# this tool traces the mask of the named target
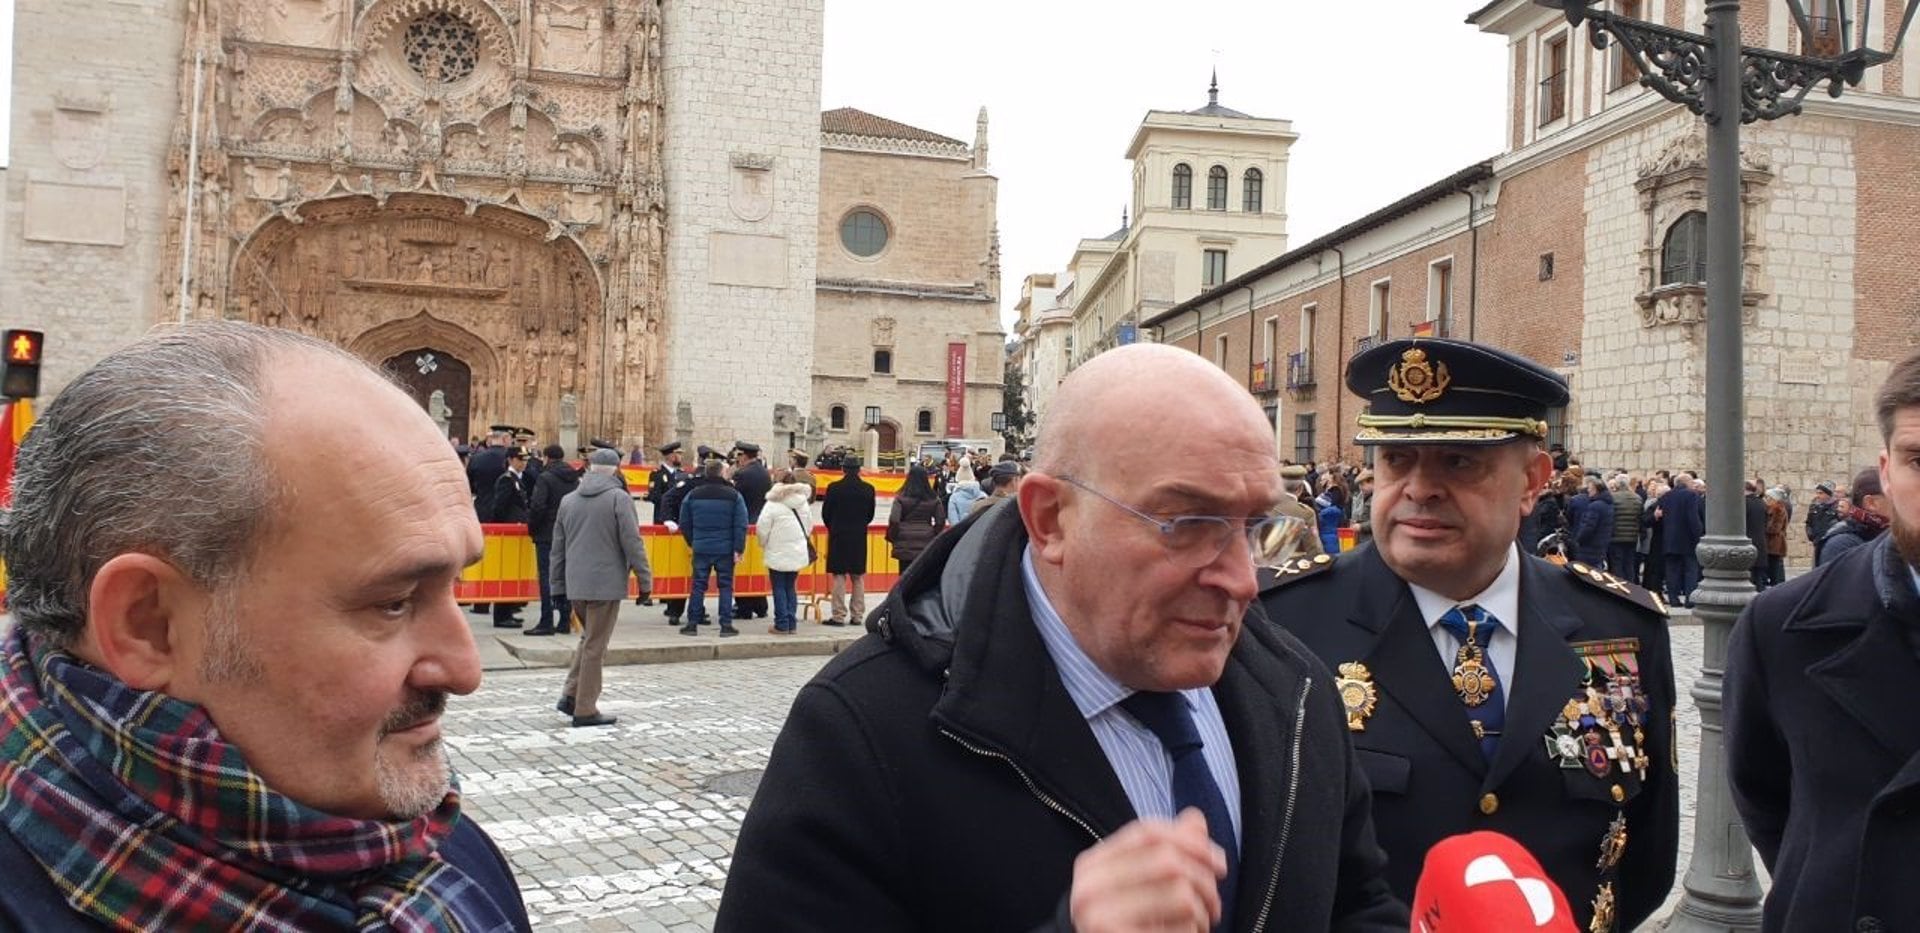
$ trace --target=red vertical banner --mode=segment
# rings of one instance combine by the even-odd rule
[[[946,384],[946,436],[953,438],[965,437],[964,415],[965,401],[967,344],[962,341],[948,344]]]

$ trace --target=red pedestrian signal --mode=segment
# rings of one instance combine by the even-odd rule
[[[36,398],[39,391],[39,374],[44,338],[42,331],[22,329],[8,329],[4,337],[4,365],[0,372],[0,394],[10,399]]]

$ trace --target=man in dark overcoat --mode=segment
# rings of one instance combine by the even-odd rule
[[[772,487],[771,475],[761,457],[762,449],[758,444],[738,440],[731,452],[734,468],[729,478],[745,502],[749,524],[757,523],[766,498]],[[764,596],[743,596],[736,599],[737,616],[741,618],[766,617],[768,612],[768,598]]]
[[[1265,623],[1256,607],[1255,563],[1285,558],[1271,509],[1282,494],[1270,424],[1240,383],[1192,352],[1138,343],[1109,351],[1073,371],[1057,390],[1039,444],[1041,460],[1021,482],[1015,503],[996,506],[937,537],[867,622],[868,634],[831,660],[795,699],[739,834],[715,931],[976,931],[1276,930],[1406,931],[1409,917],[1388,892],[1368,815],[1367,793],[1328,674],[1293,637]],[[1185,518],[1170,535],[1155,514]]]
[[[1574,906],[1580,930],[1633,930],[1663,902],[1674,880],[1678,838],[1678,787],[1673,738],[1675,691],[1664,608],[1651,593],[1580,561],[1559,566],[1521,552],[1514,543],[1520,522],[1553,473],[1544,442],[1548,411],[1570,400],[1562,377],[1537,364],[1475,343],[1415,337],[1388,342],[1351,360],[1347,387],[1366,401],[1355,442],[1375,447],[1374,542],[1328,562],[1301,561],[1275,572],[1262,589],[1267,616],[1303,640],[1335,674],[1352,739],[1372,789],[1372,810],[1395,893],[1411,899],[1428,848],[1448,836],[1480,830],[1503,832],[1531,851]]]
[[[528,452],[520,447],[506,448],[506,469],[495,478],[486,520],[494,523],[524,526],[529,518],[527,493],[522,479],[528,460]],[[498,628],[521,628],[523,623],[518,614],[527,605],[522,602],[501,602],[492,604],[493,625]]]
[[[831,615],[823,624],[830,626],[859,625],[865,617],[864,575],[867,567],[867,548],[868,528],[876,513],[876,493],[873,486],[859,476],[860,460],[849,457],[843,462],[843,478],[829,485],[822,506],[822,522],[828,530],[826,568],[831,577]],[[847,594],[851,590],[851,606],[849,610]]]
[[[1920,850],[1920,718],[1914,715],[1914,685],[1920,683],[1920,354],[1895,365],[1878,394],[1876,408],[1884,446],[1879,462],[1881,496],[1891,514],[1891,531],[1755,598],[1735,627],[1728,650],[1725,687],[1728,775],[1744,826],[1773,879],[1764,907],[1764,931],[1834,930],[1895,931],[1920,929],[1920,884],[1915,883],[1914,857]]]

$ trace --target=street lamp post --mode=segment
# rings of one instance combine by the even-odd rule
[[[1839,28],[1817,27],[1800,0],[1785,0],[1806,50],[1833,40],[1837,54],[1820,58],[1744,47],[1739,42],[1739,0],[1706,0],[1706,35],[1698,35],[1593,8],[1597,0],[1536,0],[1537,4],[1562,10],[1570,26],[1585,24],[1597,49],[1617,42],[1638,67],[1641,83],[1704,117],[1707,124],[1707,202],[1706,451],[1708,480],[1707,533],[1697,548],[1705,577],[1696,600],[1705,630],[1703,666],[1691,690],[1702,717],[1693,846],[1681,903],[1667,922],[1666,930],[1758,930],[1761,893],[1752,865],[1752,852],[1733,807],[1724,767],[1721,692],[1728,637],[1735,620],[1754,595],[1747,574],[1757,552],[1745,535],[1743,501],[1744,455],[1741,305],[1743,285],[1739,147],[1740,124],[1798,114],[1805,96],[1821,84],[1836,99],[1846,85],[1857,85],[1867,69],[1892,59],[1920,3],[1910,3],[1889,51],[1866,47],[1873,2],[1866,0],[1856,45],[1849,0],[1835,0]]]

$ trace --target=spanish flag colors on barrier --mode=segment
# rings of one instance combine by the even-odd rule
[[[906,476],[904,472],[871,471],[861,470],[860,477],[875,487],[878,496],[896,496],[904,484]],[[652,471],[652,467],[626,465],[621,468],[629,489],[642,491],[648,488]],[[828,486],[842,478],[844,474],[838,470],[812,470],[816,489],[823,496]]]
[[[34,422],[34,414],[31,399],[20,399],[5,404],[4,414],[0,414],[0,507],[10,503],[12,481],[16,452],[21,441]]]
[[[524,525],[484,523],[485,543],[482,560],[467,568],[454,588],[457,601],[464,603],[534,602],[539,598],[536,551]],[[642,526],[640,530],[653,576],[653,596],[657,599],[686,598],[691,592],[692,554],[683,537],[660,526]],[[885,537],[885,524],[868,526],[866,588],[868,594],[883,593],[897,583],[900,573]],[[735,596],[770,595],[770,582],[756,535],[749,529],[745,554],[735,569]],[[825,526],[815,525],[810,532],[820,558],[799,574],[796,590],[801,597],[829,593],[831,576],[826,572]],[[636,585],[629,579],[629,597],[638,596]]]

